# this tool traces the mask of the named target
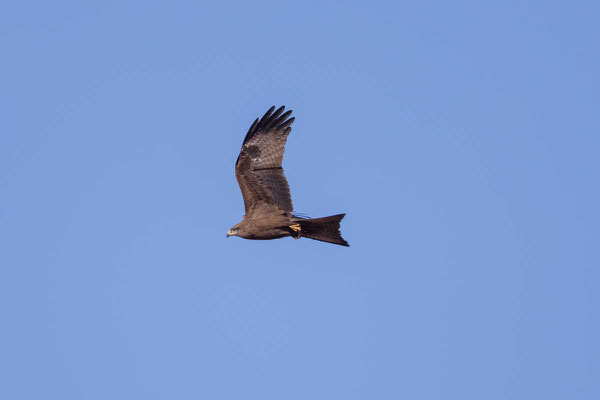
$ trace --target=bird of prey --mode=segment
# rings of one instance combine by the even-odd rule
[[[285,106],[276,109],[274,105],[261,118],[254,121],[245,137],[235,165],[235,174],[242,193],[245,207],[245,214],[242,221],[234,226],[227,232],[227,236],[238,236],[246,239],[267,240],[290,236],[296,239],[303,237],[348,247],[350,245],[343,239],[339,230],[340,222],[346,214],[339,214],[321,218],[311,219],[294,214],[289,186],[282,168],[282,164],[286,141],[295,118],[290,118],[291,110],[284,112]]]

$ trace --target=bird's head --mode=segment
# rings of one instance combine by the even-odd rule
[[[232,236],[237,236],[239,231],[239,229],[236,224],[236,226],[233,226],[227,233],[227,237]]]

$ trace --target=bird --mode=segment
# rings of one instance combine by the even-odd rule
[[[285,111],[285,105],[277,109],[273,106],[260,119],[256,119],[247,132],[235,165],[235,175],[243,197],[245,212],[242,221],[232,227],[227,233],[227,237],[234,236],[254,240],[268,240],[289,237],[296,239],[306,238],[348,247],[348,242],[342,238],[340,231],[340,222],[346,214],[338,214],[320,218],[310,218],[294,213],[290,190],[282,165],[286,142],[295,118],[291,116],[292,110]]]

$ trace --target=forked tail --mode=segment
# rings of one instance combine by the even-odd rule
[[[300,224],[301,228],[300,235],[303,237],[344,246],[350,246],[342,237],[340,231],[340,221],[344,218],[345,214],[340,214],[321,218],[311,219],[300,219],[296,220],[296,223]]]

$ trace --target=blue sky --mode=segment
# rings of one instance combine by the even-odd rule
[[[0,12],[0,265],[0,397],[8,399],[532,399],[596,399],[600,397],[599,236],[600,63],[597,3],[533,2],[257,2],[231,3],[106,1],[96,5],[61,1],[7,3]],[[341,229],[350,249],[308,240],[248,241],[224,235],[243,216],[243,202],[232,171],[242,139],[252,121],[273,104],[293,108],[296,119],[283,161],[297,211],[316,217],[346,212]]]

